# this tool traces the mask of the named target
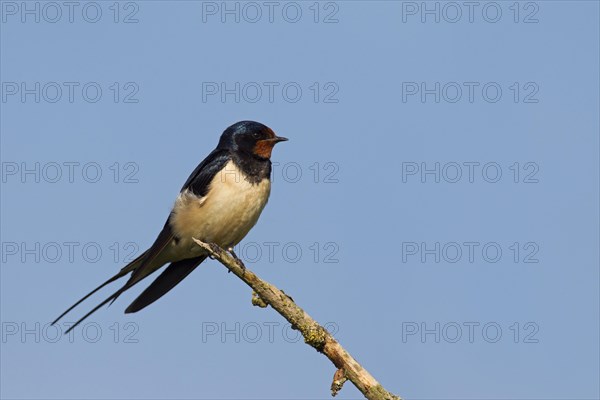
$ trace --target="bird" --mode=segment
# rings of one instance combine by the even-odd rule
[[[125,313],[135,313],[156,301],[189,275],[209,254],[194,242],[194,238],[207,243],[213,243],[227,250],[237,259],[233,247],[243,239],[257,222],[268,200],[271,189],[271,154],[275,144],[289,140],[275,134],[272,129],[261,123],[253,121],[240,121],[226,128],[222,134],[216,147],[194,170],[185,182],[178,195],[163,228],[149,249],[121,269],[113,276],[79,300],[53,321],[52,326],[85,300],[107,285],[131,273],[124,285],[69,327],[65,334],[72,330],[104,305],[114,302],[120,295],[165,265],[169,264],[147,288],[125,309]]]

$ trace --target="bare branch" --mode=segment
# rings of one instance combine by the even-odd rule
[[[254,290],[252,304],[262,307],[269,305],[285,318],[295,329],[300,331],[304,338],[305,342],[330,359],[337,369],[332,384],[331,389],[333,397],[337,394],[346,380],[351,381],[368,400],[401,400],[399,397],[385,390],[374,377],[359,364],[340,344],[330,333],[313,319],[286,294],[275,286],[261,279],[230,254],[215,244],[202,242],[194,238],[197,244],[206,250],[217,260]]]

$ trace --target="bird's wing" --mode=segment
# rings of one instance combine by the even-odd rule
[[[140,265],[132,273],[124,288],[127,289],[161,267],[164,263],[157,264],[159,257],[175,237],[168,220],[167,221],[152,246],[145,252],[145,256]]]
[[[182,260],[170,264],[126,309],[124,313],[134,313],[144,308],[157,300],[173,288],[196,268],[201,262],[205,260],[207,256],[200,256],[198,257]]]
[[[200,163],[187,179],[182,188],[181,192],[188,190],[201,197],[206,195],[208,192],[210,183],[217,173],[223,169],[227,162],[231,160],[231,155],[227,149],[215,149]]]

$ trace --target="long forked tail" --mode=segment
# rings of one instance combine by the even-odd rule
[[[64,333],[67,334],[92,314],[100,308],[112,300],[116,299],[119,295],[133,285],[130,285],[126,284],[124,286],[109,297],[95,307],[81,318],[73,325],[67,329],[68,330]]]
[[[200,256],[195,258],[183,260],[170,264],[168,268],[126,309],[125,313],[132,313],[138,311],[157,300],[173,288],[199,265],[207,256]],[[149,275],[139,275],[133,276],[118,290],[78,320],[75,324],[68,328],[65,334],[67,334],[87,318],[107,303],[114,301],[121,294]],[[75,304],[75,306],[100,288],[120,277],[121,272],[113,277]],[[140,267],[137,264],[134,269]],[[142,262],[147,260],[141,260]]]
[[[124,267],[115,275],[83,297],[70,307],[52,322],[52,326],[55,324],[68,313],[85,300],[104,287],[138,268],[142,263],[147,253],[147,250],[130,263]],[[128,288],[126,284],[125,286],[114,294],[91,312],[95,311],[103,305],[107,303],[108,301],[116,299],[122,292]],[[88,313],[85,317],[81,319],[74,325],[67,330],[66,333],[70,332],[71,330],[88,316],[92,313]]]

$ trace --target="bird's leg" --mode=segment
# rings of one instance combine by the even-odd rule
[[[229,247],[227,250],[232,256],[243,270],[247,269],[246,268],[242,260],[238,257],[234,251],[233,247]]]

